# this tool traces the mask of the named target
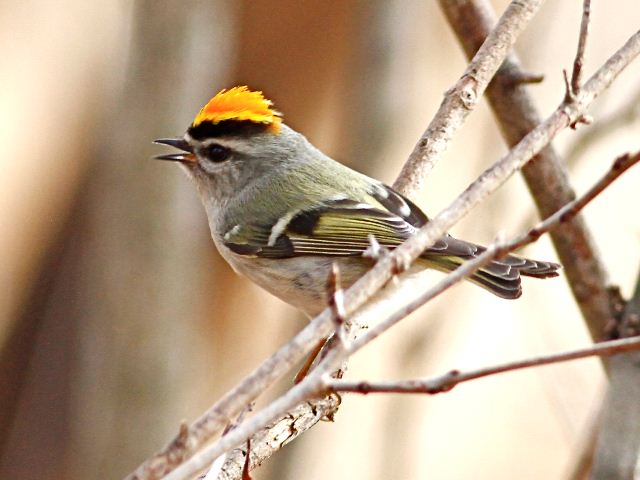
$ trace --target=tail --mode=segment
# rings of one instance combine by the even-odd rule
[[[521,275],[538,278],[548,278],[558,276],[559,265],[555,263],[528,259],[514,255],[508,255],[498,260],[493,261],[479,270],[468,279],[503,299],[515,299],[521,296],[522,292],[521,281]],[[459,240],[447,235],[433,247],[425,252],[421,257],[433,268],[446,272],[453,271],[465,261],[476,257],[485,251],[485,247]]]

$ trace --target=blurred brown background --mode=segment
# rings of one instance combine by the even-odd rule
[[[244,84],[263,91],[285,115],[285,121],[334,158],[390,183],[439,104],[442,94],[464,69],[464,58],[435,2],[411,0],[329,1],[133,1],[25,0],[0,6],[1,69],[0,116],[3,151],[0,180],[0,478],[38,480],[120,478],[172,437],[182,419],[193,419],[303,325],[302,316],[238,276],[219,258],[209,238],[204,211],[187,179],[174,166],[148,160],[163,149],[151,144],[152,139],[182,134],[200,107],[221,88]],[[518,479],[565,478],[601,399],[603,375],[595,359],[480,380],[435,397],[346,396],[334,424],[321,424],[254,473],[255,479],[419,479]],[[352,360],[348,377],[374,380],[429,375],[455,367],[468,368],[586,344],[589,339],[563,278],[526,284],[523,299],[507,303],[467,284],[455,287]],[[517,45],[526,69],[547,76],[544,83],[529,89],[547,115],[564,94],[561,71],[572,63],[582,2],[549,1]],[[630,294],[640,255],[640,217],[637,213],[640,170],[629,173],[585,211],[613,281]],[[436,213],[506,149],[484,103],[471,117],[417,200],[430,213]],[[621,153],[638,148],[639,118],[633,111],[617,132],[592,140],[588,128],[562,134],[557,147],[570,159],[573,185],[580,193]],[[455,235],[486,243],[501,229],[514,233],[533,220],[532,203],[521,179],[514,179],[455,228]],[[598,66],[637,29],[640,9],[636,0],[595,1],[586,74]],[[635,64],[592,109],[597,122],[630,110],[629,104],[640,89],[640,68]],[[550,243],[544,238],[525,254],[553,260]],[[288,386],[286,378],[273,392]],[[507,2],[495,1],[499,12]]]

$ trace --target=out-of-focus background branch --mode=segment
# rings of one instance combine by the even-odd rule
[[[605,479],[633,478],[638,469],[640,445],[640,404],[637,400],[640,396],[640,354],[636,352],[621,358],[613,358],[609,360],[608,368],[609,374],[609,386],[602,411],[593,467],[592,478],[596,480]],[[616,332],[616,336],[627,337],[640,334],[640,276],[639,274],[633,296],[626,305]]]
[[[267,1],[237,2],[36,2],[27,0],[0,9],[0,36],[4,50],[0,96],[3,147],[0,197],[0,478],[119,478],[173,436],[182,418],[193,418],[303,324],[302,316],[233,274],[213,250],[202,209],[189,183],[176,169],[147,160],[156,152],[151,139],[181,133],[203,103],[221,88],[240,83],[263,89],[285,115],[285,120],[333,157],[390,183],[441,100],[442,93],[466,65],[436,3],[414,1],[332,2]],[[253,474],[255,478],[364,478],[457,478],[562,478],[602,394],[602,374],[596,360],[466,385],[448,395],[431,398],[345,398],[335,424],[312,431]],[[371,378],[398,378],[525,357],[529,353],[581,345],[588,335],[563,281],[527,282],[520,301],[504,303],[469,285],[458,286],[352,361],[353,376]],[[561,69],[571,66],[581,7],[575,2],[548,2],[518,45],[525,70],[545,74],[545,83],[526,88],[546,115],[563,93]],[[633,212],[640,173],[632,171],[584,212],[611,277],[629,297],[636,277],[640,220]],[[418,202],[431,212],[440,210],[504,149],[487,107],[474,114],[428,182]],[[514,230],[531,206],[522,182],[513,179],[453,233],[486,243],[501,229]],[[637,28],[637,1],[616,0],[614,8],[594,8],[586,71],[598,65]],[[578,191],[584,191],[602,169],[597,160],[637,148],[637,124],[630,122],[588,147],[569,174]],[[640,69],[635,65],[595,107],[595,122],[623,109],[637,88]],[[561,156],[588,133],[565,134],[556,145]],[[550,242],[539,242],[526,255],[554,259]],[[507,2],[495,1],[499,12]]]
[[[551,238],[565,269],[565,274],[591,335],[596,341],[603,338],[606,325],[614,316],[609,294],[607,274],[589,229],[580,215],[551,232]],[[514,80],[523,74],[518,57],[513,53],[505,62],[487,91],[487,97],[506,142],[512,146],[542,121],[525,83],[518,85]],[[542,218],[548,217],[576,197],[568,176],[567,169],[553,146],[548,146],[521,170]],[[497,21],[488,1],[480,0],[449,2],[442,0],[440,4],[467,56],[471,58]]]

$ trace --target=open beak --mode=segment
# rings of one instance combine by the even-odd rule
[[[152,143],[168,145],[183,151],[184,153],[177,153],[154,156],[153,158],[157,160],[173,161],[188,164],[193,164],[197,161],[192,148],[183,138],[169,138],[165,139],[157,139]]]

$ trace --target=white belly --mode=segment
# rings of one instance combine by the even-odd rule
[[[244,275],[252,281],[272,294],[289,304],[301,310],[310,316],[315,316],[327,307],[326,288],[328,276],[333,262],[337,261],[340,269],[342,289],[350,287],[370,266],[368,261],[359,257],[347,258],[332,258],[311,256],[280,259],[253,258],[239,255],[232,252],[223,245],[218,244],[218,249],[227,262],[232,266],[235,271]]]

